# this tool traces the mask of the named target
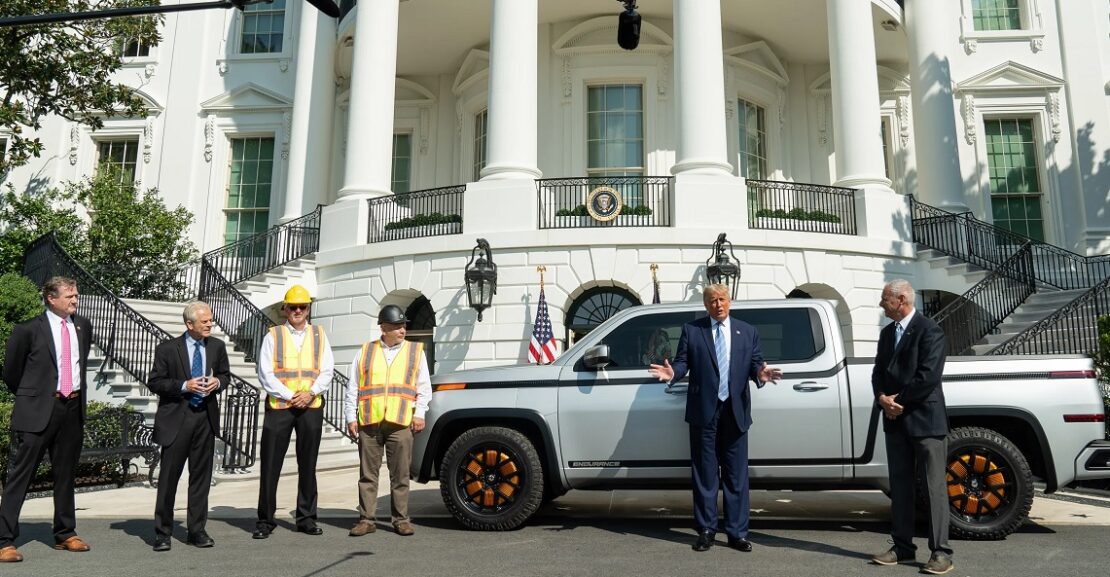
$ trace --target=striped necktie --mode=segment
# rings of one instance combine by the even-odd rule
[[[62,397],[69,397],[73,391],[72,359],[71,340],[67,321],[62,318],[61,325],[61,357],[59,370],[60,372],[60,381],[59,392]]]
[[[723,323],[716,321],[715,336],[715,349],[719,372],[719,381],[718,396],[719,400],[723,401],[727,399],[729,395],[729,361],[726,338],[723,327]]]

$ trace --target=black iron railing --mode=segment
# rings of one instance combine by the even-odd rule
[[[748,195],[749,228],[852,235],[856,235],[855,189],[813,184],[747,179]]]
[[[536,181],[538,196],[538,229],[629,227],[670,227],[673,221],[673,177],[653,176],[607,176],[603,177],[587,177],[540,179]]]
[[[368,200],[369,212],[368,242],[373,243],[393,240],[455,234],[461,234],[465,184],[424,190],[385,196]]]
[[[337,370],[334,374],[333,380],[325,397],[324,414],[324,421],[353,441],[357,441],[356,437],[350,435],[347,430],[344,412],[344,396],[345,390],[349,382],[348,378]]]
[[[1036,282],[1033,276],[1033,265],[1031,243],[1024,243],[994,271],[985,278],[974,285],[960,297],[939,311],[934,318],[947,337],[948,354],[953,355],[963,354],[974,344],[993,331],[1031,295],[1036,291]]]
[[[1099,343],[1097,319],[1101,316],[1110,314],[1110,275],[1087,291],[1047,317],[1032,325],[991,351],[991,355],[1014,354],[1092,354],[1098,351]]]
[[[979,220],[971,212],[953,213],[919,202],[911,196],[913,241],[942,253],[989,270],[995,270],[1013,254],[1016,248],[1030,243],[1034,278],[1040,283],[1063,290],[1088,289],[1110,275],[1110,255],[1087,257],[1024,236]]]
[[[146,384],[154,359],[154,351],[158,344],[174,337],[137,312],[104,286],[69,255],[57,241],[53,232],[36,240],[26,251],[24,257],[24,275],[40,286],[51,276],[64,275],[77,281],[81,294],[80,313],[89,318],[94,327],[93,342],[109,358],[139,383]],[[255,459],[258,422],[259,391],[241,378],[233,374],[229,386],[218,394],[225,424],[218,437],[226,446],[220,465],[226,470],[245,469],[253,465]]]

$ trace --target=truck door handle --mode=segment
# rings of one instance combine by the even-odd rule
[[[807,381],[793,385],[793,389],[797,391],[807,392],[814,391],[824,390],[829,388],[829,385],[812,381]]]

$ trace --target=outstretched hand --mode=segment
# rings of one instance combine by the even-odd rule
[[[674,371],[666,358],[664,360],[662,365],[654,364],[649,364],[649,374],[663,382],[668,383],[673,379]]]
[[[769,367],[765,362],[759,373],[759,378],[760,382],[776,382],[782,378],[783,374],[780,368],[774,367]]]

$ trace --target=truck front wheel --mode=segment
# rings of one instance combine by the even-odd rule
[[[1028,461],[1010,440],[993,430],[976,427],[964,427],[951,430],[948,436],[947,491],[950,506],[951,532],[957,538],[979,540],[1001,540],[1014,531],[1026,520],[1033,501],[1033,480]]]
[[[448,448],[441,461],[439,476],[443,501],[453,516],[466,527],[477,530],[510,530],[521,526],[540,506],[543,495],[544,480],[540,458],[531,441],[519,431],[502,427],[480,427],[463,432]]]

